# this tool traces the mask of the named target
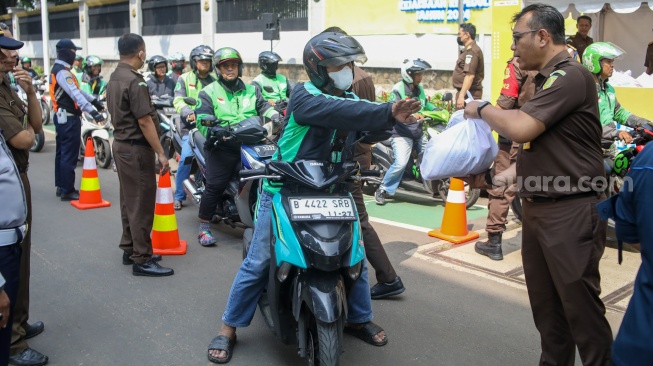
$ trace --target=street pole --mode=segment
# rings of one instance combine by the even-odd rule
[[[43,54],[44,75],[48,75],[50,72],[50,68],[49,45],[49,30],[48,9],[47,0],[41,0],[41,10],[42,32]],[[48,78],[45,78],[46,82],[49,82]]]
[[[458,22],[459,24],[463,24],[464,22],[464,1],[462,0],[458,0],[458,5],[459,15]]]

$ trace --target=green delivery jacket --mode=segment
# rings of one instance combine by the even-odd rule
[[[216,74],[210,73],[206,79],[198,78],[197,74],[193,71],[189,71],[180,75],[175,86],[174,93],[173,105],[178,113],[181,115],[184,121],[198,106],[188,106],[182,99],[186,97],[192,97],[199,101],[198,97],[201,90],[217,80]],[[204,137],[206,137],[207,127],[198,124],[196,127]]]
[[[390,96],[389,102],[403,99],[416,97],[421,102],[421,108],[419,112],[423,110],[431,111],[435,109],[435,105],[431,104],[427,99],[422,85],[418,85],[416,91],[414,91],[411,84],[407,84],[402,80],[393,86]],[[406,137],[414,139],[422,138],[423,132],[421,122],[417,121],[412,123],[402,124],[397,124],[393,130],[393,137],[396,136]],[[416,96],[414,92],[419,92]]]
[[[286,78],[280,74],[276,74],[276,77],[273,79],[263,74],[259,74],[252,82],[256,89],[261,92],[262,96],[267,100],[279,101],[290,97],[290,90],[289,85]],[[269,93],[265,88],[273,90]]]
[[[600,118],[603,131],[603,140],[615,140],[618,136],[619,132],[616,127],[616,123],[633,127],[641,126],[648,123],[646,119],[636,116],[621,106],[617,100],[614,88],[606,81],[602,85],[597,83]]]

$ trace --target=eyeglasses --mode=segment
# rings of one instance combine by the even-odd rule
[[[536,32],[539,30],[529,30],[528,31],[520,32],[512,33],[513,45],[516,45],[519,40],[526,34]]]

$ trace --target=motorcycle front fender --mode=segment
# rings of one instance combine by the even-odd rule
[[[302,305],[305,304],[306,308],[312,313],[317,320],[327,323],[332,323],[338,320],[342,316],[346,317],[347,310],[346,299],[346,292],[343,279],[339,272],[327,272],[312,270],[300,272],[297,277],[293,297],[293,315],[297,321],[301,314]]]
[[[94,139],[97,138],[103,139],[108,141],[109,139],[109,132],[105,129],[96,129],[98,130],[93,130],[91,133],[91,135]]]

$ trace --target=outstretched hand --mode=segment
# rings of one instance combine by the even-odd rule
[[[414,122],[416,120],[412,115],[420,110],[421,104],[419,100],[415,99],[411,99],[403,100],[403,99],[395,102],[392,106],[392,114],[395,119],[399,122],[404,123]]]

